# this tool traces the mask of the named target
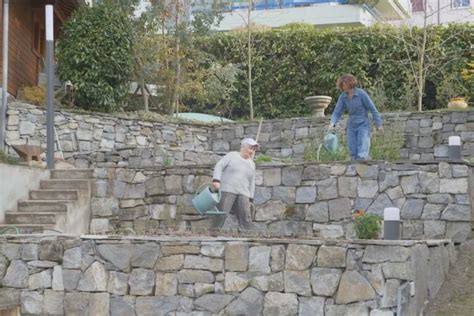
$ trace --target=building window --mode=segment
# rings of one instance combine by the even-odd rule
[[[452,7],[455,8],[465,8],[470,6],[470,0],[452,0]]]
[[[412,8],[412,12],[424,12],[425,8],[425,0],[410,0],[411,2]],[[455,1],[457,0],[452,0]]]

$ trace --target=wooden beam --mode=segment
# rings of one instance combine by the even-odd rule
[[[67,20],[67,16],[64,13],[58,6],[54,6],[54,12],[58,19],[63,23]]]

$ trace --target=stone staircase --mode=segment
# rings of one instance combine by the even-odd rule
[[[70,170],[53,170],[51,173],[51,179],[41,181],[39,189],[29,191],[29,200],[19,200],[17,206],[17,211],[5,212],[5,224],[0,225],[0,229],[12,228],[8,232],[13,233],[16,231],[20,233],[41,233],[47,230],[56,230],[64,233],[81,234],[88,233],[90,217],[91,183],[91,179],[93,179],[93,169],[72,169]]]

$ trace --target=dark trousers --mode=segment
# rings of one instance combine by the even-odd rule
[[[213,224],[213,228],[222,228],[229,214],[235,215],[237,219],[239,224],[239,228],[244,229],[249,229],[250,225],[251,204],[248,197],[243,195],[239,195],[227,192],[221,192],[221,199],[218,205],[219,209],[228,215],[216,215]]]

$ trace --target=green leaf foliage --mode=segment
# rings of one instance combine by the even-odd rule
[[[114,111],[120,108],[123,101],[127,95],[130,76],[132,69],[132,59],[131,52],[133,28],[125,10],[120,7],[109,4],[103,4],[92,7],[83,6],[67,21],[62,30],[62,35],[58,44],[57,56],[59,68],[59,76],[62,81],[70,80],[74,86],[74,97],[76,105],[85,109],[103,111]]]
[[[355,218],[354,227],[355,232],[358,239],[372,239],[377,238],[380,232],[381,228],[381,224],[382,218],[378,215],[366,213],[362,215]]]
[[[413,76],[413,66],[422,54],[418,46],[422,33],[422,29],[416,28],[409,29],[389,26],[376,26],[364,28],[349,28],[319,29],[303,24],[292,24],[279,29],[257,30],[252,33],[253,39],[253,101],[255,108],[255,116],[269,118],[280,118],[310,115],[310,111],[303,101],[304,97],[320,94],[332,96],[335,101],[340,93],[336,87],[336,81],[339,76],[346,73],[352,73],[358,78],[359,86],[367,90],[380,110],[386,111],[411,110],[416,106],[416,83]],[[445,26],[435,26],[427,29],[429,41],[427,49],[423,53],[428,64],[426,81],[432,85],[431,91],[426,91],[424,97],[430,99],[430,108],[445,107],[445,103],[436,103],[436,89],[450,73],[460,74],[461,70],[466,68],[469,60],[469,48],[474,30],[474,24],[457,24]],[[247,80],[244,74],[247,66],[245,32],[235,32],[220,33],[196,40],[195,45],[200,49],[215,57],[218,63],[224,65],[230,64],[237,65],[243,70],[234,86],[236,90],[232,93],[228,101],[231,112],[229,116],[233,118],[248,118],[248,105]],[[330,113],[335,105],[333,101],[326,113]],[[191,110],[194,104],[186,104]]]

